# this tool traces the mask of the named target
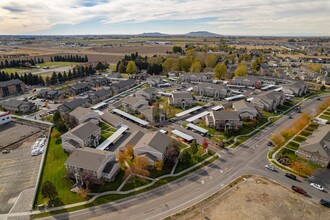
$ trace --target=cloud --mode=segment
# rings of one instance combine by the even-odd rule
[[[297,0],[223,0],[147,0],[143,1],[135,0],[58,0],[54,1],[34,0],[25,1],[17,0],[0,0],[0,17],[1,23],[0,30],[0,34],[32,33],[37,31],[50,29],[56,25],[69,24],[74,29],[75,25],[86,21],[97,20],[105,25],[122,24],[125,31],[125,23],[135,23],[143,28],[143,23],[155,21],[174,21],[208,19],[204,24],[209,31],[217,32],[223,34],[244,34],[255,35],[262,34],[301,33],[321,33],[330,35],[330,27],[329,23],[330,19],[330,0],[313,0],[315,1]],[[180,30],[173,30],[173,32],[180,32]]]

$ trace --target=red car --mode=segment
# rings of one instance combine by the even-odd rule
[[[291,189],[305,196],[307,196],[307,192],[305,191],[301,188],[293,185],[291,188],[293,188]]]

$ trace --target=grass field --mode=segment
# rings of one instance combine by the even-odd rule
[[[291,149],[295,151],[298,150],[298,149],[300,145],[297,143],[293,142],[289,142],[286,146],[286,147]]]
[[[298,136],[294,138],[294,141],[300,143],[304,142],[306,139],[307,138],[300,136]]]
[[[84,63],[68,62],[44,62],[46,63],[42,63],[35,65],[37,66],[44,67],[48,67],[52,68],[57,67],[62,67],[69,66],[73,67],[77,65],[83,64]]]
[[[41,193],[41,188],[43,183],[47,181],[52,182],[55,186],[57,190],[59,198],[61,199],[64,204],[70,204],[84,201],[86,200],[76,195],[77,194],[70,191],[73,183],[71,180],[66,179],[66,169],[64,165],[65,161],[67,160],[68,156],[62,149],[61,144],[61,139],[57,138],[51,137],[49,143],[48,149],[46,153],[46,157],[44,166],[41,178],[41,183],[38,187],[37,200],[36,204],[42,204],[43,199]],[[52,131],[52,135],[58,131],[54,128]]]

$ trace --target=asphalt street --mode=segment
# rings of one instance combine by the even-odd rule
[[[309,186],[309,179],[301,179],[294,181],[284,176],[285,172],[281,171],[275,172],[265,169],[265,165],[269,163],[267,157],[267,153],[270,149],[267,145],[268,140],[277,129],[281,129],[290,125],[292,121],[285,116],[280,119],[233,150],[229,149],[224,149],[217,151],[221,156],[219,159],[201,169],[168,184],[140,194],[135,196],[91,208],[52,216],[44,219],[87,219],[91,218],[98,219],[161,219],[170,215],[174,214],[199,202],[221,189],[238,177],[245,174],[253,174],[267,177],[289,188],[293,185],[301,187],[310,195],[305,199],[311,199],[317,202],[321,199],[330,199],[330,193],[319,191]],[[314,98],[304,102],[302,106],[302,110],[315,109],[319,102]],[[299,113],[292,113],[293,118],[299,117]],[[326,191],[330,191],[330,185],[325,185]]]

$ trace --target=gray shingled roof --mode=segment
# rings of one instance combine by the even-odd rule
[[[68,132],[78,137],[83,140],[89,137],[90,135],[98,130],[100,130],[100,128],[99,126],[94,124],[91,122],[86,122],[88,123],[84,123],[80,125],[79,125]]]
[[[235,111],[213,111],[213,113],[215,120],[239,120],[240,118],[239,119],[239,114]]]
[[[0,87],[6,87],[6,86],[18,84],[23,83],[21,80],[17,79],[11,79],[11,80],[0,82]]]
[[[90,148],[76,148],[70,155],[65,164],[93,171],[97,171],[106,161],[110,159],[110,157],[114,157],[112,153],[107,151],[103,151]]]
[[[141,140],[137,143],[135,147],[141,147],[148,146],[162,153],[164,153],[169,144],[170,144],[171,138],[165,134],[162,133],[158,131],[154,132],[153,132],[145,134]]]
[[[77,107],[76,109],[69,113],[72,116],[78,119],[79,119],[88,114],[94,112],[88,108],[81,107]]]
[[[174,92],[172,93],[173,97],[173,98],[177,99],[178,98],[190,98],[192,99],[193,97],[191,93],[187,92]]]

